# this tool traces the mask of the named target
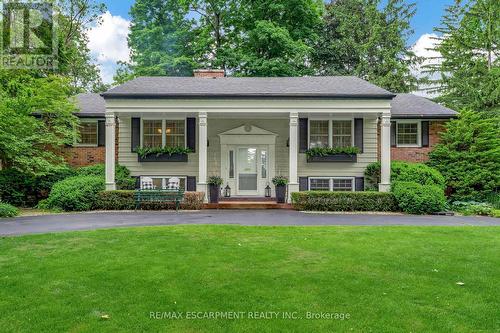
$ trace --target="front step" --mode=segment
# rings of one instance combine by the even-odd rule
[[[221,201],[217,204],[207,203],[204,206],[205,209],[239,209],[243,210],[248,209],[248,210],[253,209],[255,210],[260,209],[292,209],[292,206],[289,204],[279,204],[274,201]]]

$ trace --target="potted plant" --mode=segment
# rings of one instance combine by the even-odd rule
[[[288,179],[284,176],[275,176],[272,180],[272,181],[276,188],[276,195],[277,203],[285,203],[286,199],[286,187],[288,183]]]
[[[209,202],[212,203],[218,203],[221,189],[221,186],[223,182],[222,178],[218,176],[211,176],[208,178],[209,192]]]

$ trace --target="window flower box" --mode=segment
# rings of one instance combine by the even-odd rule
[[[189,148],[179,147],[153,147],[151,148],[141,148],[137,149],[138,158],[138,162],[188,162],[188,153],[192,152]]]
[[[323,156],[319,155],[307,156],[307,162],[309,163],[324,162],[349,162],[353,163],[357,162],[357,154],[336,153],[338,154],[326,155]]]
[[[139,155],[138,156],[138,162],[188,162],[188,155],[186,154],[175,153],[173,154],[163,153],[161,154],[151,154],[143,156]]]
[[[359,152],[359,148],[355,147],[318,147],[316,148],[312,148],[306,151],[307,159],[307,163],[326,162],[348,162],[353,163],[357,162],[357,155]]]

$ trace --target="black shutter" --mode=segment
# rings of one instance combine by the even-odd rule
[[[363,142],[363,135],[364,119],[362,118],[355,118],[354,121],[354,146],[358,148],[361,153],[363,152],[363,147],[364,149]]]
[[[186,136],[187,148],[190,148],[194,153],[196,149],[196,118],[187,118],[186,121]]]
[[[355,191],[364,191],[364,177],[355,177]]]
[[[131,118],[131,151],[134,152],[140,147],[140,139],[141,135],[140,126],[141,121],[140,118]]]
[[[392,121],[391,124],[391,147],[396,147],[396,122]]]
[[[421,124],[421,139],[422,147],[429,147],[429,121],[422,121]]]
[[[192,192],[196,191],[196,177],[194,176],[188,176],[186,182],[186,191]]]
[[[105,146],[105,139],[106,135],[105,130],[105,120],[98,120],[98,146]]]
[[[135,189],[140,189],[140,176],[133,177],[135,178]]]
[[[299,151],[300,153],[304,153],[308,148],[308,118],[299,118]]]
[[[299,191],[308,191],[308,177],[299,177]]]

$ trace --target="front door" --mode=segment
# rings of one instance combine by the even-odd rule
[[[259,174],[258,165],[260,157],[259,156],[259,149],[256,147],[237,147],[237,159],[236,163],[237,171],[237,177],[238,195],[258,195],[258,186]]]

